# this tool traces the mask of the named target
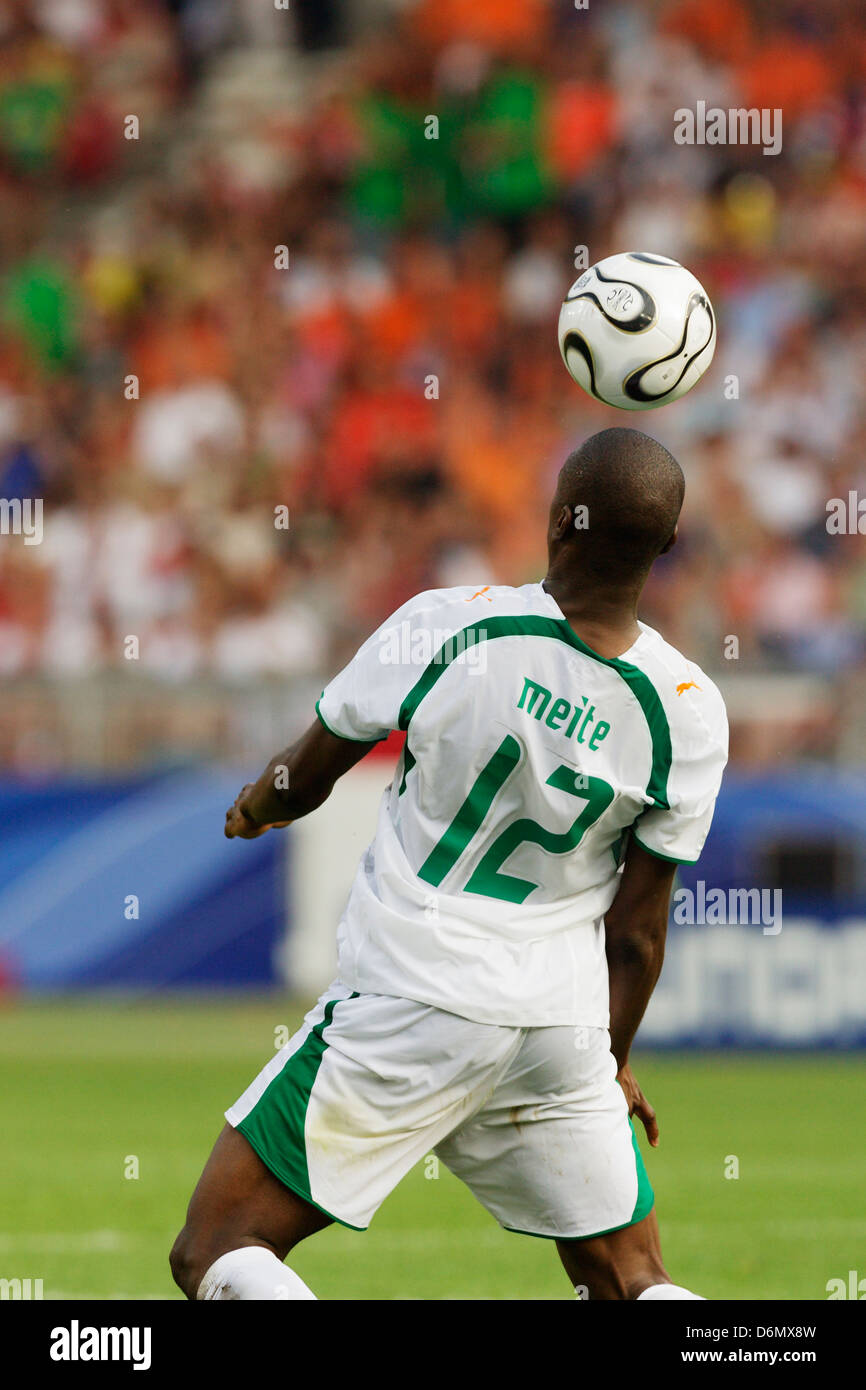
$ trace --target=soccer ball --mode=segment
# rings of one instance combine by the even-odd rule
[[[571,287],[560,311],[558,330],[560,350],[569,374],[583,389],[604,403],[626,410],[649,410],[681,398],[698,382],[712,361],[716,340],[715,316],[708,296],[695,276],[674,260],[646,252],[629,252],[609,256],[583,272]]]

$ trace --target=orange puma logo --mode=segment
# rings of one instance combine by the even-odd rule
[[[464,601],[470,602],[477,598],[487,595],[490,586],[488,584]],[[492,599],[488,597],[487,601],[492,602]]]
[[[691,680],[677,685],[676,688],[676,692],[678,696],[680,695],[690,688],[701,689],[701,687]]]

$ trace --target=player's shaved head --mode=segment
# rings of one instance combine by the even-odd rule
[[[640,578],[673,540],[686,483],[679,464],[657,440],[632,428],[609,428],[590,437],[567,458],[561,470],[551,509],[550,553],[568,546],[573,563],[600,580]],[[564,508],[572,512],[570,524],[563,525]]]

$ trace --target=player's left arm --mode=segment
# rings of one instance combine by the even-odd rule
[[[317,720],[295,743],[273,757],[256,782],[246,785],[226,814],[225,833],[227,838],[254,839],[272,828],[281,828],[308,814],[324,803],[337,780],[369,752],[376,740],[361,742],[334,735]]]
[[[625,1092],[630,1114],[637,1114],[644,1124],[650,1142],[654,1147],[658,1142],[658,1126],[654,1110],[643,1094],[631,1070],[629,1060],[630,1048],[660,974],[663,963],[671,890],[678,865],[659,858],[642,848],[632,836],[626,855],[619,890],[605,916],[605,943],[609,977],[611,1050],[617,1063],[617,1077]]]
[[[694,666],[690,673],[696,678],[677,685],[677,693],[664,687],[672,746],[672,759],[667,782],[667,804],[657,804],[644,811],[632,828],[618,893],[604,918],[610,984],[611,1046],[631,1114],[638,1114],[654,1147],[658,1142],[658,1126],[654,1112],[633,1075],[629,1062],[630,1048],[660,974],[663,962],[671,891],[678,864],[698,861],[711,823],[728,750],[728,729],[723,699],[712,681]]]

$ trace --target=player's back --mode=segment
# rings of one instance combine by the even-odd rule
[[[428,591],[411,600],[374,634],[322,696],[318,713],[329,728],[344,737],[373,740],[398,727],[407,733],[402,762],[381,807],[376,836],[358,871],[340,931],[340,971],[347,983],[367,992],[404,994],[482,1021],[526,1025],[569,1022],[606,1026],[607,994],[602,918],[614,896],[624,837],[630,831],[648,851],[679,862],[696,860],[706,835],[727,752],[727,729],[722,698],[707,676],[645,625],[633,647],[616,659],[600,657],[579,638],[541,584]]]

